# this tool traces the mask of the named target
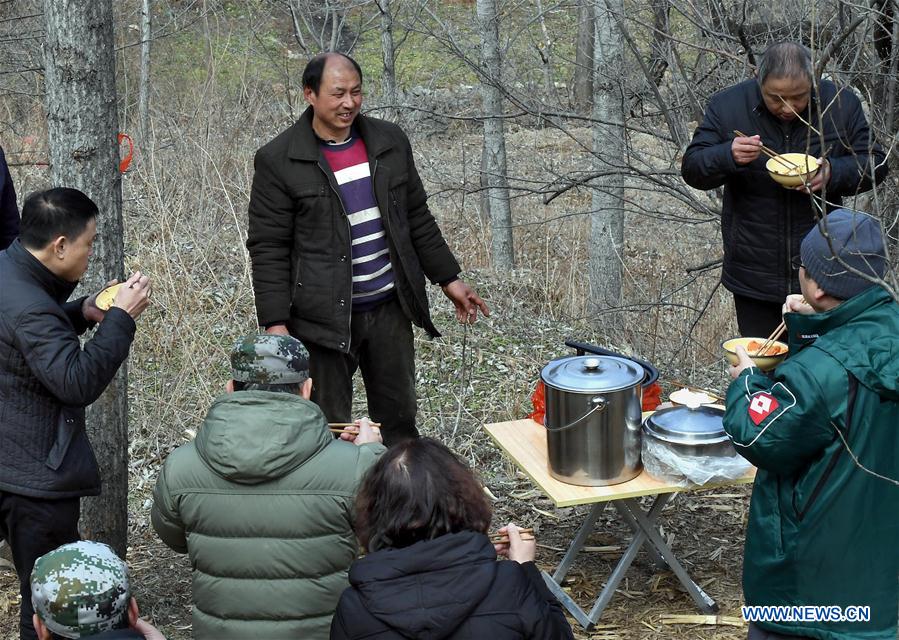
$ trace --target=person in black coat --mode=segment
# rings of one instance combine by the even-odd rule
[[[364,477],[357,500],[357,537],[370,553],[350,566],[350,587],[342,594],[331,627],[331,640],[367,639],[372,640],[487,638],[491,640],[552,640],[573,639],[572,631],[556,598],[550,593],[534,563],[536,541],[522,539],[517,526],[510,524],[499,531],[509,537],[506,543],[494,545],[487,536],[492,514],[490,505],[472,471],[445,446],[427,437],[394,445]],[[497,562],[497,552],[510,560]]]
[[[257,152],[249,204],[247,241],[258,321],[267,333],[293,336],[301,340],[310,352],[310,375],[316,382],[312,397],[331,422],[351,422],[354,374],[361,371],[371,419],[381,423],[385,445],[418,436],[413,324],[435,337],[440,335],[430,317],[426,280],[438,285],[454,305],[459,322],[475,322],[478,312],[489,315],[487,304],[459,277],[460,268],[427,204],[427,195],[415,165],[409,138],[396,124],[360,114],[363,101],[362,71],[357,62],[343,54],[332,52],[313,56],[303,72],[304,96],[310,106],[298,120]]]
[[[135,320],[147,306],[151,283],[138,272],[131,276],[115,297],[112,308],[103,313],[95,304],[96,295],[67,302],[87,268],[96,232],[97,206],[83,193],[74,189],[58,188],[30,195],[23,205],[20,237],[0,254],[0,486],[0,537],[8,542],[21,586],[20,638],[34,638],[29,578],[35,559],[63,544],[77,540],[81,496],[100,494],[100,472],[85,431],[85,407],[95,401],[106,388],[127,356],[135,333]],[[98,322],[100,327],[83,348],[78,336]]]
[[[750,79],[715,94],[683,157],[682,176],[688,185],[704,191],[724,186],[721,225],[724,248],[722,284],[733,293],[740,334],[744,336],[767,337],[781,321],[783,301],[789,293],[798,293],[799,245],[819,217],[841,206],[842,199],[868,190],[884,179],[888,171],[883,150],[875,141],[858,98],[851,89],[839,88],[828,80],[816,79],[809,50],[794,42],[780,42],[767,48],[758,71],[758,79]],[[799,152],[823,158],[823,165],[807,187],[785,188],[771,179],[765,166],[768,157],[760,153],[762,143],[779,153]]]
[[[19,213],[16,201],[16,193],[2,147],[0,147],[0,250],[6,249],[19,234]]]

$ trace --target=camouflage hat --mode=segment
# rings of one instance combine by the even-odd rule
[[[81,541],[61,546],[37,559],[31,575],[32,603],[36,613],[51,632],[66,638],[80,638],[95,635],[109,630],[127,627],[130,590],[128,570],[126,565],[108,545],[90,541]]]
[[[261,384],[280,384],[301,383],[309,378],[309,354],[302,342],[290,336],[262,334],[264,335],[247,335],[236,343],[231,353],[232,378],[239,382]]]

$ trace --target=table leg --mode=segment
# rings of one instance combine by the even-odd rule
[[[640,533],[649,538],[649,542],[653,545],[685,588],[701,611],[709,614],[718,612],[719,608],[715,601],[707,594],[693,581],[655,528],[655,515],[651,511],[644,513],[635,499],[631,498],[622,500],[627,506],[640,529]],[[637,534],[636,539],[641,534]]]
[[[601,503],[596,503],[592,508],[587,518],[581,526],[575,538],[569,547],[565,555],[552,576],[552,580],[560,584],[564,579],[572,563],[585,544],[586,540],[593,531],[595,523],[607,505],[606,501]]]
[[[670,494],[658,494],[652,504],[647,514],[648,520],[655,522],[659,512],[663,509],[666,504],[678,494],[672,493]],[[629,508],[629,505],[624,503],[624,501],[616,501],[615,506],[620,515],[636,534],[639,532],[640,528]],[[660,571],[669,568],[666,562],[652,544],[646,544],[647,540],[644,539],[646,550],[655,569]]]
[[[619,560],[611,574],[606,584],[601,591],[588,617],[592,624],[596,623],[613,596],[618,585],[621,581],[646,539],[644,532],[637,530],[624,553]]]
[[[589,630],[595,623],[587,615],[583,610],[546,571],[541,571],[542,576],[547,586],[550,591],[562,605],[583,628]]]

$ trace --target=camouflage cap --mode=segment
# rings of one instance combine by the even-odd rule
[[[309,354],[302,342],[291,336],[261,334],[245,336],[234,345],[231,355],[232,378],[239,382],[261,384],[278,384],[301,383],[309,378]]]
[[[67,638],[80,638],[95,635],[109,630],[127,627],[130,590],[128,568],[109,546],[98,542],[80,541],[61,546],[37,559],[31,575],[32,603],[36,613],[52,633]]]

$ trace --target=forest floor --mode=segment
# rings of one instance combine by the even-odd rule
[[[452,324],[449,302],[432,292],[432,312],[445,336],[432,341],[416,333],[421,431],[447,443],[475,467],[496,499],[494,525],[512,521],[535,528],[539,543],[538,564],[549,570],[558,563],[589,507],[556,508],[497,448],[482,429],[483,424],[523,417],[530,411],[530,397],[542,367],[551,359],[572,353],[563,343],[569,337],[644,357],[657,365],[664,377],[723,392],[728,382],[717,345],[735,332],[729,295],[717,288],[717,272],[688,276],[685,269],[715,258],[721,251],[717,224],[680,215],[681,203],[660,193],[628,190],[625,241],[625,306],[588,316],[585,303],[588,225],[589,193],[575,189],[543,206],[540,194],[521,194],[513,203],[519,267],[507,277],[488,270],[489,244],[486,223],[477,219],[477,195],[464,195],[479,157],[479,136],[452,128],[412,141],[432,206],[448,241],[468,269],[464,275],[490,304],[493,314],[470,328]],[[128,265],[138,265],[156,276],[155,308],[143,317],[131,360],[131,480],[129,562],[140,610],[172,639],[190,638],[190,570],[188,560],[162,546],[149,524],[150,494],[160,465],[169,451],[190,438],[226,378],[226,350],[239,334],[253,328],[252,298],[244,252],[248,164],[258,139],[241,149],[232,175],[216,164],[223,185],[231,177],[240,184],[226,187],[230,198],[219,213],[185,200],[190,187],[159,173],[164,163],[135,176],[126,188],[136,203],[129,204]],[[695,581],[719,603],[721,616],[739,618],[743,536],[751,488],[744,486],[680,494],[664,509],[659,520],[662,534]],[[656,571],[641,550],[596,628],[588,634],[573,625],[579,638],[744,638],[746,627],[664,624],[662,615],[699,613],[672,573]],[[520,130],[509,132],[510,173],[538,184],[575,166],[586,157],[577,140],[589,140],[590,131]],[[625,548],[631,533],[610,508],[602,515],[587,545],[603,549],[583,553],[570,572],[565,587],[582,606],[590,606]],[[17,585],[13,571],[0,567],[0,640],[16,638]]]

